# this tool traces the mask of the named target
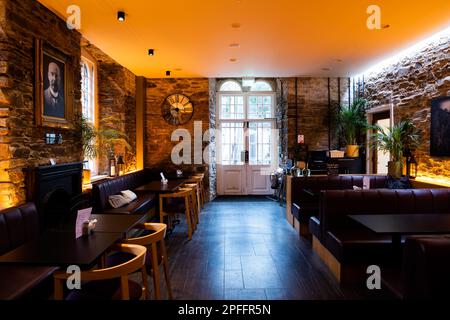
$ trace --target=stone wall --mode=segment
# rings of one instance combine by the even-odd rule
[[[207,175],[205,180],[209,180],[209,165],[206,164],[176,165],[172,163],[171,156],[172,150],[180,141],[171,142],[171,137],[174,130],[179,129],[187,129],[190,133],[193,141],[194,137],[194,122],[198,121],[202,121],[202,134],[209,129],[210,124],[209,101],[209,80],[205,78],[198,78],[192,79],[186,78],[180,79],[168,78],[166,79],[147,79],[145,133],[145,144],[144,159],[145,167],[150,168],[161,169],[174,172],[177,169],[188,171],[199,170],[205,171]],[[161,108],[165,99],[170,95],[175,93],[179,93],[188,97],[192,103],[194,108],[194,113],[190,122],[184,125],[178,126],[174,126],[167,123],[162,116]],[[194,162],[194,144],[192,143],[192,152],[191,161]],[[202,142],[203,149],[208,146],[209,142]]]
[[[52,46],[69,55],[74,62],[73,70],[79,70],[80,50],[80,33],[67,29],[66,23],[36,1],[32,0],[22,0],[18,1],[0,1],[0,208],[14,205],[25,201],[25,178],[23,169],[30,166],[48,164],[50,158],[56,158],[59,163],[81,161],[81,146],[80,142],[71,131],[62,131],[63,141],[62,145],[46,145],[44,139],[45,133],[55,131],[49,128],[36,127],[35,122],[34,83],[35,79],[34,64],[34,44],[35,38],[41,38]],[[74,89],[72,97],[74,102],[74,112],[81,112],[80,93],[80,72],[75,72],[74,77]]]
[[[81,47],[96,60],[97,74],[97,85],[99,129],[101,130],[112,129],[117,130],[124,135],[131,148],[126,148],[124,143],[117,143],[115,147],[115,155],[125,155],[125,164],[128,172],[136,169],[136,75],[118,63],[90,42],[82,38]],[[108,168],[107,156],[101,156],[99,160],[99,173],[107,172]]]
[[[339,141],[336,131],[336,124],[335,117],[339,105],[348,104],[348,80],[343,78],[330,78],[330,94],[331,106],[329,109],[328,78],[313,78],[303,77],[297,79],[297,86],[295,78],[288,78],[282,80],[287,88],[287,119],[283,121],[284,127],[283,131],[287,133],[288,156],[291,160],[294,155],[294,149],[297,144],[297,134],[305,136],[305,142],[311,151],[318,151],[339,148]],[[331,138],[331,142],[329,146],[329,131]]]
[[[422,131],[422,145],[418,151],[419,175],[450,179],[450,158],[442,158],[430,157],[430,136],[431,102],[433,98],[444,96],[450,96],[450,37],[448,34],[423,47],[420,51],[413,53],[399,61],[388,66],[378,72],[366,75],[365,92],[371,108],[392,103],[394,107],[394,117],[396,123],[409,117]]]

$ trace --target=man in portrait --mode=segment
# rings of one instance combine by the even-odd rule
[[[431,154],[435,156],[450,156],[450,98],[437,100],[432,107],[432,115],[431,146]]]
[[[62,86],[62,82],[61,69],[56,62],[50,62],[48,65],[48,88],[44,92],[44,115],[54,117],[61,118],[65,117],[64,91],[64,89]]]

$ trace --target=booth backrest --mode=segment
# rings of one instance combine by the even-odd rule
[[[394,214],[435,213],[450,213],[450,189],[418,189],[398,190],[381,189],[377,190],[332,190],[322,191],[320,202],[320,217],[322,232],[336,228],[348,227],[351,220],[346,216],[352,214]]]
[[[96,211],[102,211],[109,207],[108,202],[109,196],[118,194],[122,191],[127,190],[133,190],[149,182],[148,173],[144,170],[143,170],[132,173],[109,180],[100,182],[93,185],[92,196],[93,194],[93,204]]]
[[[22,245],[39,237],[40,230],[38,213],[36,207],[33,203],[28,203],[21,206],[7,209],[0,212],[0,256]]]

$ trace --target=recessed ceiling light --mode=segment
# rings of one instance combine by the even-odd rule
[[[117,16],[118,21],[122,22],[125,21],[126,15],[124,11],[118,11]]]
[[[382,24],[382,29],[386,29],[390,28],[390,25],[388,24],[384,24],[383,26]]]
[[[149,49],[148,52],[149,57],[150,56],[154,56],[154,49]]]
[[[233,23],[231,26],[232,28],[237,29],[241,27],[241,24],[239,23]]]
[[[341,59],[336,59],[336,62],[341,63],[344,61]]]
[[[166,76],[171,76],[171,71],[166,71]]]
[[[328,68],[323,68],[320,70],[325,71],[330,71],[330,69]]]
[[[182,71],[182,69],[181,68],[177,68],[173,70],[180,72],[178,71]]]
[[[240,44],[238,43],[232,43],[228,46],[231,48],[239,48],[240,46]]]
[[[237,59],[236,58],[232,58],[228,61],[233,62],[237,62]]]

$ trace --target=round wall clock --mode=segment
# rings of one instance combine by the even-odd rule
[[[188,97],[181,94],[174,94],[167,97],[164,102],[162,106],[162,115],[166,122],[172,125],[181,125],[186,123],[190,121],[193,115],[193,107]]]

